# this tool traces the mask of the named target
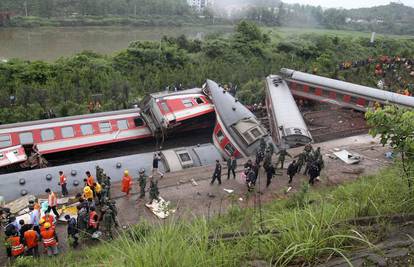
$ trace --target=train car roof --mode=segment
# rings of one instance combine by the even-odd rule
[[[388,101],[392,103],[404,106],[410,107],[414,107],[414,97],[402,95],[400,94],[387,91],[365,86],[350,83],[320,76],[297,71],[290,69],[282,68],[280,72],[282,76],[293,81],[300,82],[324,88],[330,88],[339,92],[353,94],[358,95],[380,101],[386,102]]]
[[[200,88],[191,88],[193,89],[188,89],[175,92],[176,91],[165,91],[149,94],[152,98],[160,98],[164,97],[181,95],[192,94],[202,94],[202,89]]]
[[[120,115],[134,113],[139,113],[141,109],[137,108],[133,108],[135,109],[130,109],[114,111],[96,113],[81,115],[72,116],[55,118],[51,119],[39,120],[16,123],[0,125],[0,130],[5,129],[21,127],[27,126],[40,125],[59,122],[63,122],[75,120],[94,118],[115,115]]]

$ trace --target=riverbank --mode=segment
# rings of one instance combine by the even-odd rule
[[[102,26],[181,26],[192,26],[215,25],[231,25],[230,21],[223,19],[214,19],[196,16],[194,15],[169,15],[171,16],[163,15],[153,15],[149,16],[81,16],[59,17],[53,17],[49,18],[30,16],[16,16],[5,22],[3,27],[28,27],[28,28],[45,26],[62,27]]]

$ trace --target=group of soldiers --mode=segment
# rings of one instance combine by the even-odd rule
[[[314,150],[311,144],[307,144],[304,149],[303,152],[293,157],[288,153],[286,149],[281,149],[276,153],[274,145],[271,143],[267,143],[262,139],[261,139],[259,148],[255,157],[255,162],[250,159],[244,164],[244,170],[241,175],[246,181],[248,191],[253,191],[257,182],[260,168],[262,166],[266,174],[266,187],[269,187],[279,168],[283,171],[286,158],[287,157],[294,159],[289,165],[287,169],[287,174],[289,178],[288,184],[291,184],[295,175],[301,172],[304,166],[304,174],[309,176],[309,184],[313,185],[319,176],[324,166],[324,162],[320,147]],[[235,171],[237,167],[237,162],[234,156],[231,156],[227,161],[227,166],[228,170],[227,179],[229,179],[232,173],[235,179]],[[220,186],[221,182],[221,177],[222,167],[219,161],[217,160],[211,183],[212,184],[217,180]],[[274,153],[278,158],[274,164],[272,162],[272,157]]]
[[[138,201],[140,199],[146,198],[145,197],[148,178],[150,181],[150,186],[149,190],[150,200],[149,204],[150,203],[151,205],[154,200],[159,200],[159,196],[158,181],[153,175],[149,178],[144,169],[143,168],[139,170],[138,178],[137,179],[139,187],[139,192],[140,192]],[[129,175],[129,171],[125,169],[124,174],[124,175],[122,179],[122,186],[121,191],[125,193],[127,197],[128,198],[129,198],[133,180],[131,176]]]

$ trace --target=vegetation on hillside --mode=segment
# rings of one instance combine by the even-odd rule
[[[63,263],[67,266],[78,265],[127,266],[240,266],[253,260],[264,260],[277,266],[287,266],[291,264],[315,265],[332,255],[346,255],[347,251],[360,247],[367,247],[381,237],[381,232],[366,234],[347,222],[352,218],[400,213],[409,213],[414,211],[414,202],[411,192],[400,177],[399,167],[381,171],[377,175],[359,178],[357,182],[319,191],[310,191],[306,189],[289,199],[281,199],[265,205],[260,213],[258,209],[246,209],[236,199],[227,214],[209,220],[205,218],[195,218],[193,222],[186,222],[175,220],[159,225],[149,225],[145,222],[131,228],[115,240],[84,251],[70,251],[56,258],[50,259],[44,258],[35,263],[36,266],[57,266]],[[219,238],[223,233],[238,233],[239,231],[249,234],[231,241],[224,241]],[[280,234],[259,234],[264,230],[270,230]],[[24,258],[21,263],[30,264],[30,259]]]
[[[99,100],[102,111],[126,108],[135,103],[147,93],[160,91],[167,87],[181,84],[185,88],[201,86],[207,78],[215,80],[223,84],[229,83],[238,86],[238,96],[247,105],[261,100],[263,95],[251,92],[261,92],[263,78],[283,67],[306,71],[317,69],[318,74],[375,87],[379,79],[373,75],[375,66],[371,65],[338,73],[338,64],[345,61],[365,59],[369,56],[377,57],[384,54],[408,57],[414,54],[414,43],[408,40],[380,39],[375,46],[369,46],[369,38],[347,36],[303,35],[271,38],[254,24],[244,21],[237,26],[234,34],[228,37],[211,36],[202,41],[198,40],[190,40],[183,36],[176,38],[163,38],[161,42],[134,42],[125,50],[113,56],[105,56],[90,52],[84,52],[69,58],[62,58],[52,63],[37,61],[32,62],[15,59],[0,64],[0,123],[8,123],[45,118],[50,109],[58,116],[64,116],[87,113],[89,103]]]

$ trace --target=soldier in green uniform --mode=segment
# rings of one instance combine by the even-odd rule
[[[147,175],[145,173],[145,169],[141,169],[139,172],[138,183],[139,181],[140,193],[140,198],[144,198],[145,196],[145,191],[147,180]]]
[[[295,156],[295,158],[298,158],[296,165],[297,167],[297,173],[300,173],[302,168],[306,161],[307,156],[306,153],[307,152],[303,152]]]
[[[155,179],[151,179],[150,186],[150,203],[151,205],[154,199],[158,201],[159,199],[158,180],[157,182]]]
[[[115,226],[118,227],[119,227],[118,218],[117,220],[118,211],[116,205],[116,201],[114,200],[110,200],[112,201],[108,201],[108,206],[109,208],[112,212],[113,221],[115,222]]]
[[[112,239],[113,237],[112,232],[113,226],[115,223],[114,219],[113,218],[112,210],[107,206],[106,205],[103,209],[104,213],[102,222],[103,226],[103,231],[106,236],[108,236]]]
[[[279,155],[278,159],[275,166],[276,170],[279,164],[280,162],[281,164],[281,169],[283,169],[284,163],[286,156],[288,156],[292,158],[292,156],[285,150],[287,149],[282,149],[275,155]]]
[[[103,169],[99,167],[101,166],[97,165],[96,168],[96,178],[98,182],[98,183],[102,184],[103,180]]]

